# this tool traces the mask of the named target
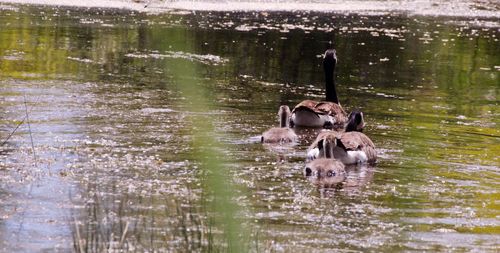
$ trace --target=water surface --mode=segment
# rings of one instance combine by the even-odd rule
[[[204,187],[205,173],[197,152],[198,138],[214,127],[217,150],[235,188],[235,201],[240,208],[236,216],[250,234],[244,245],[252,251],[330,252],[334,250],[371,251],[497,251],[500,244],[499,167],[500,140],[498,100],[500,61],[499,27],[489,25],[495,19],[443,18],[417,16],[299,12],[212,12],[149,14],[115,10],[11,6],[0,11],[0,140],[9,140],[0,148],[0,247],[3,251],[66,250],[98,251],[121,248],[131,251],[159,249],[166,251],[208,251],[225,247],[209,207],[214,202]],[[380,159],[376,166],[355,166],[348,169],[348,185],[334,189],[320,189],[302,176],[306,148],[318,130],[297,130],[301,138],[296,147],[278,148],[260,145],[257,136],[277,123],[276,113],[280,104],[293,105],[306,98],[322,99],[324,95],[321,54],[332,46],[336,48],[339,61],[337,72],[339,98],[348,111],[358,107],[364,112],[368,124],[366,132],[378,147]],[[207,121],[193,120],[194,115]]]

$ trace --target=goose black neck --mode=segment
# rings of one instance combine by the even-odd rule
[[[328,101],[333,102],[338,104],[339,103],[336,91],[334,76],[333,70],[331,74],[326,73],[326,101]]]
[[[333,102],[338,104],[339,102],[337,95],[335,84],[335,71],[336,59],[331,58],[329,59],[325,59],[323,65],[324,65],[325,79],[325,81],[326,101]]]
[[[357,126],[355,121],[350,119],[349,120],[345,129],[345,132],[348,132],[357,131]]]

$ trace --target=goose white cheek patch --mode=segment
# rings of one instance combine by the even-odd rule
[[[325,121],[326,122],[327,122],[333,125],[333,124],[337,123],[336,122],[335,118],[329,115],[327,115],[327,117]]]
[[[313,160],[317,158],[318,158],[319,154],[319,148],[315,148],[310,150],[307,152],[307,159],[309,160]]]

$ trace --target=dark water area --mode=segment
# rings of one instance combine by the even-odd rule
[[[216,221],[218,201],[211,195],[205,162],[216,159],[230,182],[235,218],[247,235],[242,240],[241,251],[266,252],[398,251],[497,252],[500,246],[500,131],[499,90],[500,56],[499,27],[486,25],[496,20],[395,15],[369,15],[302,12],[195,12],[180,12],[155,15],[115,10],[36,7],[0,5],[0,140],[0,243],[0,251],[10,252],[57,251],[223,251],[228,247],[223,230]],[[301,141],[293,147],[262,146],[258,137],[264,131],[278,124],[277,111],[280,104],[292,106],[304,99],[321,100],[324,96],[322,53],[332,46],[338,51],[337,88],[340,101],[347,111],[357,108],[363,110],[367,123],[366,132],[377,146],[379,161],[375,166],[349,166],[347,184],[334,189],[323,189],[312,184],[302,175],[307,147],[319,130],[296,129]]]

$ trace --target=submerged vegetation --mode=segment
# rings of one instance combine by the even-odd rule
[[[16,6],[5,8],[0,5],[0,139],[7,140],[0,148],[0,247],[4,251],[69,250],[84,252],[121,251],[287,251],[328,252],[332,250],[373,251],[495,251],[498,246],[499,222],[498,190],[500,141],[498,100],[500,64],[499,30],[466,18],[443,18],[301,12],[168,13],[159,15],[110,10]],[[332,46],[336,47],[339,60],[337,79],[340,103],[349,110],[360,108],[365,114],[368,132],[378,149],[380,157],[377,166],[353,166],[346,168],[348,185],[333,189],[318,189],[302,175],[307,145],[315,138],[317,130],[299,130],[300,145],[280,148],[260,145],[258,135],[277,123],[276,110],[280,104],[293,105],[306,98],[320,99],[324,96],[320,53]],[[22,120],[29,114],[30,128]],[[10,139],[6,137],[19,125]]]

